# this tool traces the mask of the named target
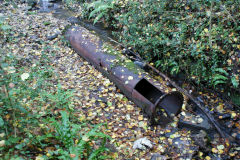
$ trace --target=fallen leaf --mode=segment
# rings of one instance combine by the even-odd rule
[[[0,147],[4,147],[5,145],[5,140],[1,140],[0,143]]]
[[[29,78],[29,73],[24,73],[21,75],[21,79],[24,81]]]
[[[224,145],[218,145],[217,148],[219,150],[223,150],[225,148]]]
[[[129,75],[128,80],[133,80],[133,78],[134,77],[130,76]]]
[[[89,142],[89,136],[85,135],[82,137],[82,140],[87,142],[88,140]]]
[[[218,150],[216,148],[212,148],[212,152],[214,153],[218,153]]]

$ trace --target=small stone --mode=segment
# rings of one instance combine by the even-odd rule
[[[143,138],[141,138],[135,141],[133,145],[133,149],[139,149],[143,150],[147,148],[146,147],[152,148],[153,147],[151,141],[149,140],[145,137]]]
[[[55,33],[55,34],[48,36],[47,35],[47,40],[51,40],[49,41],[53,40],[58,37],[59,33]]]

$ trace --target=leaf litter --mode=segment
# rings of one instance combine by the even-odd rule
[[[73,99],[74,111],[79,117],[80,121],[87,121],[94,124],[103,123],[107,124],[106,128],[102,127],[102,131],[113,138],[109,143],[113,145],[116,152],[112,154],[115,159],[149,159],[153,153],[157,153],[173,159],[189,159],[193,158],[204,159],[214,159],[225,153],[227,157],[234,158],[239,158],[239,148],[232,148],[229,150],[229,143],[221,141],[220,137],[216,135],[212,142],[208,142],[209,146],[204,149],[199,149],[199,145],[195,145],[197,140],[192,136],[192,132],[185,129],[178,130],[175,121],[164,128],[157,126],[151,127],[145,114],[134,104],[129,100],[117,89],[115,85],[106,78],[90,64],[76,54],[72,49],[68,47],[64,40],[62,34],[50,40],[46,37],[57,31],[62,33],[69,23],[65,20],[54,18],[52,13],[40,13],[29,15],[25,9],[25,4],[21,4],[18,8],[10,7],[6,9],[4,15],[8,17],[9,24],[11,25],[16,40],[2,45],[3,49],[29,61],[34,65],[40,61],[42,55],[46,54],[50,57],[51,65],[54,69],[54,76],[59,77],[61,85],[65,90],[72,89],[74,95]],[[219,98],[208,93],[199,93],[201,96],[206,98],[204,103],[209,105],[212,112],[221,113],[220,117],[223,117],[223,114],[229,113],[231,118],[236,120],[227,125],[239,127],[239,114],[232,109],[227,108]],[[133,150],[135,141],[146,137],[146,142],[151,149],[141,150]],[[21,75],[22,81],[26,80],[29,76],[27,72]],[[9,73],[15,72],[15,68],[7,68]],[[133,77],[129,76],[128,81],[133,80]],[[1,146],[5,145],[5,141],[1,141]],[[88,137],[84,137],[84,140],[88,140]],[[235,136],[239,135],[238,131]],[[47,26],[45,22],[49,22]],[[124,84],[128,84],[127,80]]]

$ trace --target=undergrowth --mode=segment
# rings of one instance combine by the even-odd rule
[[[104,159],[109,158],[109,150],[105,146],[106,141],[111,138],[100,130],[105,127],[103,124],[93,125],[85,119],[79,119],[79,112],[77,115],[72,102],[73,96],[72,91],[62,89],[61,85],[59,84],[49,57],[47,53],[41,53],[40,61],[32,61],[28,59],[12,53],[8,53],[4,50],[1,50],[0,63],[0,159],[16,159],[20,160],[25,159],[39,159],[37,160],[52,159],[74,160],[81,159]],[[1,40],[2,45],[11,41],[11,27],[4,21],[4,17],[0,18],[0,36],[5,38]]]
[[[240,56],[240,25],[240,2],[231,0],[223,1],[214,0],[200,1],[195,0],[191,1],[171,1],[149,0],[145,1],[137,0],[128,1],[116,0],[93,0],[83,4],[83,12],[82,17],[91,20],[95,23],[100,22],[116,31],[112,34],[128,48],[140,54],[147,62],[152,62],[162,71],[174,77],[182,76],[182,79],[189,80],[200,86],[216,89],[222,91],[231,89],[239,92]]]

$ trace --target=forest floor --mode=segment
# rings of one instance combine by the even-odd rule
[[[228,142],[224,142],[218,135],[214,135],[214,139],[210,141],[203,130],[198,133],[193,133],[186,129],[178,129],[176,121],[163,128],[156,126],[150,126],[148,119],[141,109],[123,95],[110,80],[105,77],[90,64],[79,56],[65,41],[63,32],[66,26],[71,25],[67,20],[55,18],[52,13],[39,13],[36,11],[28,11],[25,4],[19,4],[17,9],[11,5],[7,6],[0,6],[1,16],[7,17],[6,21],[11,27],[12,39],[1,46],[1,50],[5,53],[11,53],[15,56],[25,59],[32,66],[43,58],[43,55],[49,58],[48,64],[53,67],[53,79],[56,85],[60,83],[64,90],[70,90],[73,92],[72,103],[73,113],[79,115],[79,121],[86,121],[92,124],[106,123],[107,127],[103,127],[101,130],[112,138],[107,144],[111,151],[111,156],[115,159],[149,159],[153,158],[188,159],[214,159],[227,157],[233,159],[239,157],[239,147],[230,148]],[[148,148],[141,150],[137,149],[133,149],[134,142],[140,138],[146,137],[153,143],[153,148]],[[23,64],[26,73],[32,74],[28,65]],[[239,117],[239,113],[231,112],[230,117],[235,118]],[[218,109],[223,110],[224,104],[218,103]],[[217,102],[217,98],[211,100]],[[235,121],[233,124],[228,125],[237,125]]]

